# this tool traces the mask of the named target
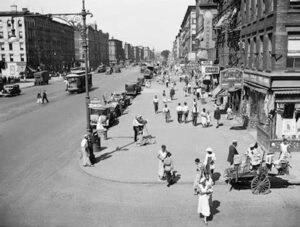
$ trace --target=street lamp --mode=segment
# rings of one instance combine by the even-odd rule
[[[74,28],[74,30],[79,30],[81,33],[82,38],[83,42],[83,47],[85,55],[85,73],[86,95],[85,99],[86,109],[86,118],[87,124],[86,128],[87,132],[90,132],[90,116],[89,109],[88,107],[90,98],[89,96],[88,75],[88,70],[87,66],[88,60],[88,54],[87,33],[86,35],[87,30],[86,19],[87,15],[94,16],[88,11],[86,11],[85,6],[85,0],[82,0],[82,9],[80,13],[72,13],[50,14],[42,14],[22,15],[25,17],[42,17],[57,18],[62,20],[66,22]],[[18,41],[18,40],[15,34],[14,23],[14,16],[12,16],[12,23],[11,36],[9,40],[10,42],[14,42]],[[80,16],[82,21],[82,26],[80,23]],[[15,17],[18,16],[17,13]]]

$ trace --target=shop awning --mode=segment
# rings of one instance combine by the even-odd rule
[[[220,92],[221,92],[222,89],[220,85],[216,87],[212,92],[212,97],[216,97],[216,95]]]
[[[224,89],[222,89],[217,95],[217,97],[223,97],[228,96],[228,91]]]
[[[275,102],[280,103],[300,103],[300,90],[282,90],[280,91],[274,91],[275,97]]]
[[[228,92],[235,92],[242,89],[239,87],[232,87],[228,89]]]

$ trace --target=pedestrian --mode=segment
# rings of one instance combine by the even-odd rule
[[[207,109],[203,108],[200,114],[202,127],[207,127],[207,115],[206,110]]]
[[[196,95],[198,101],[199,100],[201,96],[201,87],[197,87],[196,91]]]
[[[100,114],[102,115],[99,115],[97,122],[96,128],[97,132],[99,138],[101,138],[101,135],[103,135],[105,140],[107,140],[107,135],[109,123],[109,119],[104,114]]]
[[[161,146],[161,150],[159,150],[157,158],[159,159],[158,172],[158,179],[159,181],[163,180],[164,176],[164,161],[167,155],[167,152],[166,147],[167,146],[163,145]]]
[[[220,124],[221,114],[219,107],[217,106],[215,111],[214,112],[214,117],[217,122],[217,124],[216,128],[218,128]]]
[[[163,94],[162,95],[163,99],[163,103],[166,104],[167,103],[167,99],[165,90],[163,90]]]
[[[133,121],[134,138],[134,142],[137,142],[137,137],[140,131],[140,130],[144,125],[144,123],[141,115],[136,115],[136,116]]]
[[[209,147],[206,149],[206,153],[204,161],[203,165],[204,163],[206,171],[206,172],[212,176],[212,175],[214,172],[215,168],[216,156],[211,147]]]
[[[194,97],[193,102],[193,106],[196,105],[197,105],[197,101]]]
[[[187,97],[188,95],[188,89],[186,84],[183,89],[184,89],[184,96]]]
[[[198,110],[197,106],[195,103],[192,109],[192,121],[194,126],[197,126]]]
[[[40,90],[37,95],[37,99],[36,103],[38,104],[42,104],[42,98]]]
[[[168,78],[167,76],[166,83],[166,87],[168,88],[170,80],[169,76]]]
[[[159,113],[158,112],[159,101],[158,100],[157,96],[156,94],[153,100],[155,114]]]
[[[191,88],[192,86],[190,81],[187,86],[188,92],[188,94],[191,94]]]
[[[207,126],[208,128],[211,124],[211,118],[210,111],[207,111]]]
[[[235,140],[233,140],[231,145],[229,147],[229,151],[227,161],[229,162],[230,166],[232,166],[234,162],[234,156],[239,154],[236,148],[237,146],[237,141]]]
[[[189,109],[187,105],[187,102],[184,102],[184,106],[182,108],[183,113],[184,117],[184,122],[187,123],[187,119],[189,114]]]
[[[170,117],[171,119],[170,111],[166,103],[163,109],[163,111],[162,111],[165,116],[165,122],[168,123],[169,123]]]
[[[205,167],[203,163],[202,162],[201,163],[199,158],[197,158],[195,159],[196,171],[196,175],[194,181],[193,187],[194,193],[194,195],[197,195],[198,193],[198,187],[197,189],[199,182],[200,184],[200,180],[204,173],[205,169]]]
[[[226,113],[227,112],[226,120],[227,119],[228,120],[232,120],[233,118],[233,112],[231,107],[230,105],[227,109]]]
[[[85,167],[92,166],[92,165],[89,158],[89,153],[88,138],[88,134],[85,134],[81,142],[81,157],[83,162],[83,166]]]
[[[87,138],[88,144],[88,151],[89,159],[92,167],[96,162],[96,160],[93,150],[93,144],[97,143],[96,142],[94,137],[92,133],[89,133],[88,136],[88,140]],[[92,127],[91,130],[92,132]]]
[[[175,94],[175,90],[173,86],[170,90],[170,99],[173,100]]]
[[[169,152],[167,152],[166,157],[164,160],[164,173],[166,177],[167,183],[167,187],[168,187],[174,183],[173,180],[174,162],[171,156],[171,153]]]
[[[203,219],[205,224],[207,224],[207,217],[209,217],[211,213],[210,212],[210,207],[209,203],[210,195],[212,194],[213,190],[212,186],[207,182],[206,176],[200,179],[200,184],[199,182],[198,187],[199,192],[198,205],[197,212],[199,215],[201,219],[201,215],[203,215]]]
[[[42,96],[42,102],[43,104],[45,99],[47,102],[48,103],[49,102],[47,98],[47,94],[45,90],[44,89]]]
[[[181,105],[181,103],[178,103],[178,106],[176,108],[177,115],[177,119],[178,123],[182,123],[182,117],[183,113]]]

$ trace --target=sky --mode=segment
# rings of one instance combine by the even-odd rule
[[[131,44],[135,46],[148,46],[156,51],[161,51],[166,49],[171,50],[173,41],[178,33],[188,5],[195,5],[195,0],[85,0],[86,9],[92,13],[94,17],[86,19],[88,23],[96,22],[99,29],[110,34],[110,38],[114,38]],[[81,11],[82,7],[82,0],[0,0],[0,11],[8,11],[13,4],[17,5],[18,9],[27,8],[32,12],[47,13],[76,13]]]

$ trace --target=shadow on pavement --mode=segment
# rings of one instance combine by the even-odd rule
[[[105,153],[101,155],[100,156],[95,158],[95,162],[94,162],[95,164],[101,161],[103,161],[107,159],[112,157],[112,154],[118,151],[126,151],[129,149],[125,147],[129,146],[130,146],[130,145],[135,143],[136,142],[132,142],[130,143],[129,143],[121,147],[116,147],[116,149],[110,152]]]
[[[216,172],[212,174],[212,180],[215,182],[219,180],[221,176],[222,175],[218,172]]]
[[[214,216],[215,215],[221,212],[217,209],[220,205],[220,201],[216,200],[212,201],[212,202],[210,206],[211,210],[211,214],[208,218],[208,221],[212,221]]]

